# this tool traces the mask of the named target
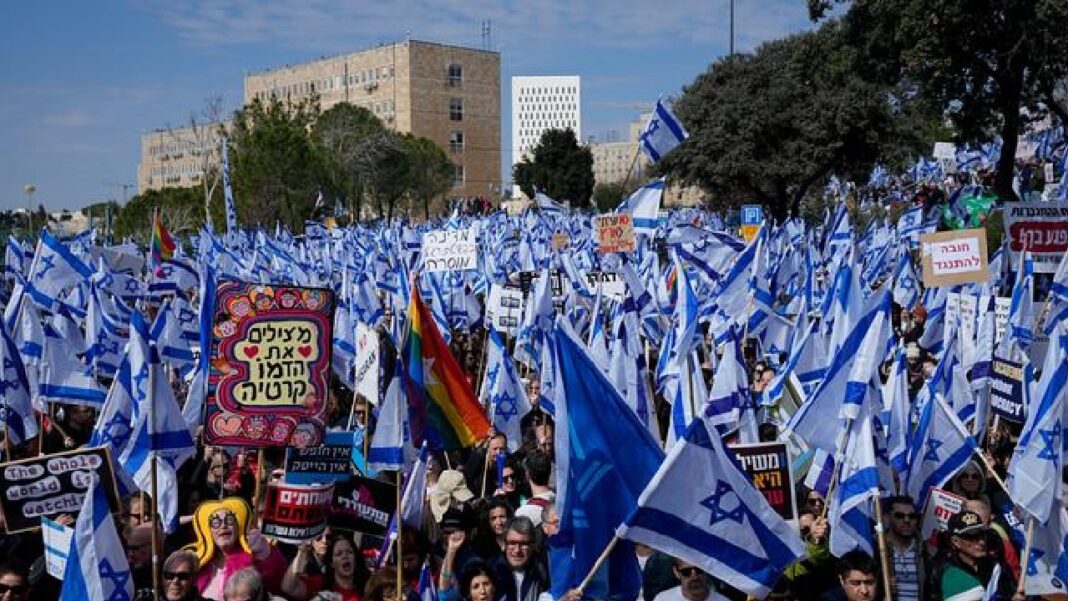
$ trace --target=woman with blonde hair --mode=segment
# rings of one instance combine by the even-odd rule
[[[261,574],[265,587],[272,592],[278,591],[287,564],[280,551],[269,543],[255,530],[250,530],[251,508],[243,498],[229,497],[218,501],[207,501],[200,504],[194,514],[193,525],[197,541],[187,547],[197,557],[196,574],[196,586],[201,595],[207,598],[219,600],[224,598],[224,583],[243,568],[254,568]]]

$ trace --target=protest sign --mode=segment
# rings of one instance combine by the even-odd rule
[[[1014,202],[1005,204],[1004,211],[1005,234],[1009,237],[1013,267],[1019,264],[1019,253],[1025,250],[1030,250],[1035,273],[1055,273],[1061,258],[1068,249],[1068,202]]]
[[[636,244],[635,233],[631,215],[627,213],[596,215],[593,220],[598,252],[603,253],[626,252],[633,252]]]
[[[331,369],[330,364],[333,316],[335,305],[334,293],[327,289],[272,286],[224,280],[218,286],[212,327],[210,386],[205,404],[204,437],[207,444],[250,447],[281,446],[305,447],[318,444],[322,440]]]
[[[939,163],[945,174],[953,174],[957,172],[956,155],[956,148],[954,144],[950,142],[935,142],[932,155]]]
[[[327,527],[327,516],[333,497],[333,483],[304,485],[278,482],[270,482],[267,487],[264,510],[261,516],[262,520],[261,531],[263,535],[285,543],[296,544],[318,538]]]
[[[948,286],[967,283],[981,283],[989,280],[985,229],[972,229],[949,231],[921,235],[920,239],[922,252],[923,280],[925,287]]]
[[[311,447],[286,449],[284,482],[296,484],[322,483],[343,481],[352,476],[352,451],[354,439],[354,432],[343,431],[339,432],[327,432],[323,444]]]
[[[950,518],[961,510],[966,500],[962,497],[937,488],[932,488],[925,509],[921,529],[921,540],[929,540],[936,531],[946,529]]]
[[[943,326],[944,330],[943,337],[948,336],[951,328],[958,327],[958,334],[961,340],[968,344],[972,344],[975,338],[975,333],[978,301],[975,296],[952,292],[947,294]]]
[[[357,476],[346,482],[335,483],[332,507],[328,525],[333,529],[345,530],[380,536],[385,534],[391,516],[396,509],[396,488],[393,484],[369,478]]]
[[[63,514],[77,515],[94,481],[92,477],[94,473],[100,478],[106,492],[111,511],[118,511],[119,501],[109,453],[105,446],[71,451],[10,462],[0,465],[0,508],[5,518],[8,533],[20,532],[38,527],[42,517],[54,518]]]
[[[355,343],[355,393],[361,395],[371,403],[377,405],[379,401],[379,340],[377,330],[359,321],[356,326]]]
[[[551,248],[556,251],[568,249],[570,243],[570,236],[564,232],[553,233],[551,241]]]
[[[998,344],[1008,327],[1008,320],[1011,307],[1011,297],[995,297],[995,304],[994,308],[995,314],[995,344]]]
[[[441,272],[470,270],[478,268],[478,252],[477,231],[475,227],[459,230],[436,230],[424,233],[422,241],[422,257],[425,272]]]
[[[1023,365],[994,356],[991,366],[991,381],[990,402],[993,412],[1003,418],[1016,423],[1025,423],[1025,410],[1023,394]]]
[[[73,528],[64,525],[47,518],[41,518],[42,533],[45,550],[45,563],[47,574],[59,580],[63,580],[68,555],[74,531]]]
[[[617,272],[596,271],[592,270],[586,272],[585,276],[587,280],[588,288],[595,295],[599,286],[603,297],[615,300],[621,302],[625,299],[626,291],[626,285],[621,275]]]
[[[778,442],[732,445],[731,448],[743,470],[748,474],[755,487],[764,495],[773,509],[786,520],[794,520],[797,515],[793,481],[791,475],[791,464],[786,444]]]
[[[512,335],[516,334],[523,316],[524,304],[524,295],[519,286],[492,284],[485,306],[487,326]]]

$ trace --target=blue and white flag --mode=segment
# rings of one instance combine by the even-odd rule
[[[1026,352],[1034,341],[1034,322],[1035,316],[1033,304],[1034,286],[1033,261],[1029,251],[1025,250],[1020,253],[1020,260],[1017,267],[1016,276],[1012,292],[1007,328],[999,343],[998,356],[1016,358],[1016,353]]]
[[[919,298],[919,284],[913,267],[911,258],[907,252],[902,252],[900,256],[896,273],[894,279],[893,298],[894,302],[906,308],[913,308]]]
[[[39,401],[98,406],[103,404],[107,393],[92,375],[90,367],[78,359],[79,351],[85,344],[77,330],[77,326],[69,316],[54,314],[52,322],[43,324],[43,332],[45,336],[44,350],[40,364],[39,377]]]
[[[110,512],[103,482],[96,475],[91,474],[92,484],[77,518],[63,579],[60,601],[80,601],[131,600],[134,594],[134,583],[123,545],[120,539]]]
[[[17,346],[6,326],[0,320],[0,413],[0,425],[11,443],[17,445],[36,436],[38,429],[31,401],[30,385],[25,367]]]
[[[376,471],[393,470],[402,470],[409,464],[414,456],[409,428],[407,400],[403,392],[402,363],[397,361],[397,371],[387,388],[382,404],[379,410],[377,426],[369,444],[367,460],[368,468]]]
[[[486,367],[484,376],[480,389],[482,402],[490,401],[493,429],[506,435],[509,451],[514,452],[522,442],[520,423],[522,417],[531,410],[530,403],[504,342],[495,329],[491,329],[487,343]]]
[[[741,443],[759,443],[755,412],[748,384],[748,377],[741,346],[741,337],[735,326],[729,331],[724,354],[716,368],[704,413],[709,423],[715,426],[721,435],[738,427]]]
[[[662,99],[658,99],[650,118],[639,138],[640,149],[644,152],[651,162],[655,163],[688,138],[688,134],[683,125]]]
[[[850,421],[845,443],[836,460],[840,465],[838,472],[838,483],[828,508],[831,536],[829,541],[831,553],[839,557],[852,550],[859,549],[870,555],[874,555],[873,527],[871,501],[879,499],[879,477],[876,465],[872,421],[868,407],[864,407],[858,416]]]
[[[222,178],[225,208],[226,223],[228,235],[238,232],[237,219],[234,198],[230,178],[230,173],[228,155],[228,141],[226,137],[222,137],[220,141],[221,146],[222,164]]]
[[[723,445],[713,426],[703,417],[695,420],[686,433],[672,449],[639,498],[636,506],[616,532],[621,538],[644,544],[699,567],[713,576],[750,595],[761,599],[775,586],[785,568],[805,555],[804,546],[795,528],[776,513]]]
[[[665,178],[659,178],[637,190],[616,209],[616,213],[627,213],[631,215],[634,228],[637,234],[643,234],[652,237],[656,232],[660,206],[665,184]]]
[[[94,271],[80,259],[74,255],[70,249],[46,230],[42,230],[37,249],[27,280],[36,291],[52,299],[57,299],[66,291],[91,277]]]
[[[909,466],[903,478],[905,492],[919,503],[924,503],[931,488],[941,487],[966,465],[977,448],[977,444],[960,421],[944,402],[940,395],[936,395],[925,406],[909,444]]]
[[[424,563],[420,572],[418,583],[418,594],[420,601],[438,601],[438,594],[433,575],[428,559]]]
[[[1068,404],[1068,328],[1061,323],[1050,340],[1039,381],[1032,391],[1024,392],[1027,399],[1027,419],[1014,452],[1009,468],[1008,491],[1015,503],[1038,521],[1041,526],[1046,526],[1053,511],[1060,510],[1062,493],[1061,477],[1064,460],[1064,428],[1068,423],[1064,416]]]
[[[568,212],[567,208],[562,204],[556,201],[544,193],[536,190],[535,197],[535,204],[544,214],[562,215]]]
[[[1044,333],[1050,335],[1058,323],[1068,320],[1068,253],[1064,253],[1051,283],[1047,301],[1049,305],[1046,315]],[[1064,152],[1068,157],[1068,146]]]
[[[424,499],[426,492],[426,480],[429,452],[425,440],[408,476],[402,498],[401,519],[405,527],[421,530],[423,526]]]

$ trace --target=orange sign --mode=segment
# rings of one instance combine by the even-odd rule
[[[598,247],[598,252],[604,253],[625,252],[634,252],[636,245],[636,241],[632,218],[630,214],[622,213],[620,214],[607,214],[594,217],[593,221]]]

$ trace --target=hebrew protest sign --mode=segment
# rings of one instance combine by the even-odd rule
[[[1053,203],[1049,202],[1014,202],[1005,204],[1004,212],[1005,232],[1010,239],[1010,248],[1013,254],[1012,261],[1013,268],[1020,263],[1018,254],[1026,249],[1031,252],[1035,273],[1055,273],[1063,254],[1068,251],[1068,202]]]
[[[791,464],[785,443],[772,442],[766,443],[733,445],[730,447],[742,468],[749,476],[754,485],[765,497],[773,509],[786,520],[794,520],[797,516],[793,482],[791,475]]]
[[[332,329],[335,300],[331,290],[224,281],[218,285],[212,331],[209,392],[205,405],[204,434],[206,444],[249,447],[282,446],[306,447],[320,444],[325,427],[324,420],[329,387]]]
[[[633,252],[636,245],[635,233],[631,215],[627,213],[596,215],[593,220],[598,252],[603,253],[626,252]]]
[[[459,230],[438,230],[427,232],[423,235],[422,244],[422,255],[425,272],[460,271],[475,269],[478,267],[478,254],[477,231],[475,227]]]
[[[626,284],[622,277],[618,272],[597,271],[586,271],[585,276],[587,280],[588,287],[595,295],[599,286],[603,297],[622,302],[625,298],[626,292]]]
[[[357,322],[355,340],[356,344],[355,363],[355,392],[369,400],[373,404],[377,405],[379,401],[379,340],[377,331],[362,322]]]
[[[326,528],[328,511],[333,498],[333,484],[317,484],[303,485],[287,483],[272,482],[267,485],[264,512],[263,510],[261,534],[292,545],[318,538]]]
[[[39,527],[41,517],[54,518],[63,514],[77,515],[94,480],[94,473],[100,478],[105,488],[111,510],[116,512],[120,506],[109,454],[105,446],[71,451],[10,462],[0,465],[0,507],[6,520],[8,534]]]
[[[925,287],[948,286],[967,283],[979,283],[988,281],[987,247],[985,229],[977,229],[957,230],[920,235],[922,254],[923,280]]]
[[[381,536],[385,534],[391,516],[396,508],[396,488],[393,484],[369,478],[357,476],[346,482],[339,482],[334,485],[334,496],[329,522],[330,528]]]
[[[964,498],[941,489],[932,488],[924,511],[920,537],[924,540],[930,540],[935,532],[939,530],[945,530],[948,526],[949,519],[963,508]]]
[[[323,444],[302,448],[288,448],[286,453],[284,482],[294,484],[328,483],[347,480],[353,475],[352,464],[352,452],[355,433],[348,431],[327,432]]]
[[[551,239],[551,249],[558,251],[567,249],[570,245],[570,237],[568,233],[564,232],[557,232],[559,233],[554,233]]]
[[[518,332],[519,324],[523,317],[524,305],[524,295],[519,286],[492,284],[485,308],[486,312],[485,319],[488,327],[494,327],[497,331],[514,335]]]

